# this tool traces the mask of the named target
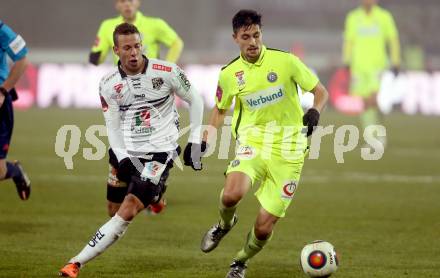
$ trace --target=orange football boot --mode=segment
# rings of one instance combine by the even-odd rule
[[[68,263],[60,270],[59,275],[59,276],[66,277],[75,278],[78,276],[80,269],[80,264],[78,263]]]

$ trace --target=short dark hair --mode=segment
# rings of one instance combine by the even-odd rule
[[[136,26],[132,25],[134,24],[127,23],[124,23],[117,25],[113,33],[113,39],[114,45],[118,46],[118,37],[119,35],[123,35],[138,34],[140,37],[140,33]]]
[[[236,33],[240,28],[245,27],[246,29],[252,25],[257,25],[262,26],[261,21],[262,15],[257,12],[254,10],[249,10],[243,9],[236,13],[232,20],[232,25],[234,33]]]

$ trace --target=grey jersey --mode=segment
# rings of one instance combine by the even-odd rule
[[[139,157],[146,153],[153,152],[164,152],[171,151],[177,148],[177,140],[179,135],[178,124],[178,115],[175,104],[175,94],[190,104],[191,131],[189,141],[195,143],[200,143],[200,131],[203,115],[203,102],[200,96],[194,89],[182,70],[175,64],[160,60],[145,58],[146,65],[142,72],[136,75],[127,75],[120,66],[113,72],[103,77],[100,84],[100,96],[108,133],[109,142],[119,161],[128,156],[135,156]]]

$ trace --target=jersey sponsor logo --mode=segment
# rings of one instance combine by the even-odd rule
[[[152,85],[154,90],[160,90],[163,84],[164,84],[164,80],[162,78],[158,77],[157,78],[153,78],[152,81]]]
[[[380,27],[376,24],[377,25],[367,26],[360,26],[358,29],[358,34],[361,36],[374,36],[379,35],[380,31]]]
[[[147,96],[144,94],[134,94],[134,97],[135,99],[140,98],[144,98]]]
[[[178,78],[181,84],[185,91],[188,91],[190,89],[191,85],[190,81],[188,79],[183,71],[179,68],[177,69],[178,73]]]
[[[277,87],[272,87],[266,90],[265,90],[242,97],[245,101],[245,102],[251,110],[257,109],[270,105],[274,104],[278,102],[283,98],[285,94],[284,94],[282,86],[275,86]]]
[[[17,35],[15,39],[9,44],[9,47],[16,56],[26,45],[26,44],[23,38],[19,35]]]
[[[235,78],[236,76],[238,86],[244,86],[245,84],[244,72],[243,70],[235,73]]]
[[[106,101],[102,95],[100,93],[100,99],[103,112],[109,111],[108,110],[108,105]]]
[[[119,94],[121,91],[123,87],[123,84],[121,83],[117,84],[114,86],[114,90],[117,91],[115,92]]]
[[[278,77],[276,73],[272,71],[273,72],[269,72],[267,76],[267,80],[272,83],[276,82],[278,78]]]
[[[281,197],[284,198],[292,199],[297,188],[297,182],[295,181],[289,181],[285,183],[282,189]]]
[[[156,70],[168,72],[171,72],[172,70],[172,68],[171,67],[159,64],[153,64],[152,67],[155,71]]]
[[[223,91],[221,87],[220,86],[219,84],[217,87],[216,94],[217,100],[220,102],[222,99]]]
[[[131,126],[131,131],[136,134],[142,134],[146,136],[150,136],[155,130],[155,128],[151,126],[151,114],[150,110],[147,109],[145,110],[135,112],[134,121]]]

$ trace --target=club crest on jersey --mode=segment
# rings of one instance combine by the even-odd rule
[[[152,67],[155,71],[156,70],[168,72],[171,72],[172,70],[172,68],[171,67],[160,64],[153,64]]]
[[[281,197],[283,198],[292,199],[297,188],[297,182],[295,181],[287,181],[282,188]]]
[[[163,84],[164,84],[164,80],[162,78],[158,77],[159,78],[154,78],[152,79],[152,83],[153,89],[158,90],[160,90]]]
[[[269,72],[267,76],[267,80],[272,83],[276,82],[278,78],[278,77],[276,73],[272,71],[273,72]]]
[[[123,84],[121,83],[117,84],[114,86],[114,90],[117,91],[115,92],[119,94],[121,91],[123,87]]]
[[[243,146],[239,146],[236,152],[236,157],[240,159],[250,159],[254,158],[256,154],[254,148],[250,146],[246,145],[241,145]]]
[[[237,81],[238,86],[244,86],[245,84],[245,79],[244,72],[243,70],[241,71],[235,73],[235,74]]]

